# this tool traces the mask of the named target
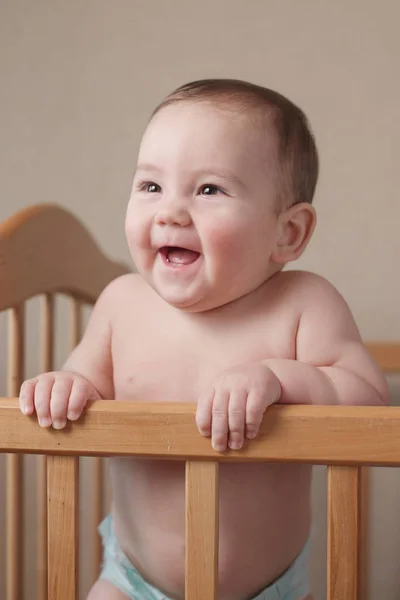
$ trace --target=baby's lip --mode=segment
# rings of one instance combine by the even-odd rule
[[[162,246],[158,251],[167,262],[170,262],[171,253],[181,252],[183,256],[186,256],[186,259],[179,260],[174,262],[182,262],[182,264],[189,264],[195,261],[200,256],[200,252],[191,249],[186,247],[178,246]]]
[[[157,247],[157,252],[165,253],[173,249],[176,249],[187,250],[201,254],[201,250],[198,245],[192,244],[169,243],[165,244],[162,244]]]

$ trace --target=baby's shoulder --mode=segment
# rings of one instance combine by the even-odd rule
[[[143,290],[148,287],[141,276],[136,273],[129,273],[120,276],[110,282],[104,290],[102,294],[106,294],[110,299],[112,298],[117,299],[121,297],[125,298],[127,296],[145,291]]]
[[[325,278],[313,272],[297,270],[285,271],[281,273],[282,282],[285,292],[289,296],[304,309],[309,309],[315,306],[321,307],[321,305],[329,306],[345,304],[343,297],[333,284]]]
[[[111,317],[117,317],[127,310],[134,311],[139,305],[145,301],[145,297],[149,295],[149,290],[148,286],[141,277],[141,276],[135,273],[129,273],[116,278],[109,283],[102,291],[96,303],[95,309],[99,312],[105,312]]]

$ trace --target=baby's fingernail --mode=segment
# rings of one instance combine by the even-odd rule
[[[39,418],[39,425],[42,427],[49,427],[51,425],[51,421],[50,418],[44,417],[43,418]]]
[[[200,434],[204,436],[209,436],[211,432],[210,428],[206,426],[198,424],[197,423],[197,427]]]
[[[230,449],[234,450],[238,450],[241,449],[242,445],[242,443],[237,441],[230,441],[229,444]]]
[[[222,444],[213,444],[213,449],[218,452],[222,452],[225,451],[226,447]]]
[[[76,411],[72,410],[70,411],[68,411],[67,416],[68,419],[71,420],[76,420],[79,416],[79,415]]]
[[[249,439],[254,439],[256,436],[256,432],[248,432],[247,434],[246,432],[246,437]]]
[[[55,420],[53,423],[53,428],[56,429],[61,429],[65,427],[66,423],[66,421],[64,420]]]

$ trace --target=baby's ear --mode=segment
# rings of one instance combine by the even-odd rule
[[[313,233],[316,223],[316,215],[314,207],[308,203],[299,203],[294,205],[280,214],[278,225],[279,230],[277,242],[271,256],[272,261],[276,263],[281,264],[295,260],[301,256],[305,249]]]

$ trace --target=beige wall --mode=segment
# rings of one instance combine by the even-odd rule
[[[122,226],[139,138],[151,109],[172,87],[199,77],[222,76],[242,78],[281,90],[304,108],[313,124],[321,154],[321,176],[316,201],[320,221],[314,239],[299,266],[323,274],[335,284],[348,300],[365,338],[400,339],[400,237],[398,233],[400,221],[400,132],[399,33],[400,9],[397,0],[338,0],[331,2],[320,0],[113,0],[34,0],[0,0],[0,220],[19,208],[34,202],[58,202],[79,215],[113,256],[128,259]],[[371,540],[370,598],[400,598],[400,518],[398,514],[400,495],[400,475],[390,469],[374,476]],[[323,600],[324,572],[324,471],[318,470],[314,481],[315,533],[313,572],[317,600]],[[0,370],[5,358],[0,344]]]

